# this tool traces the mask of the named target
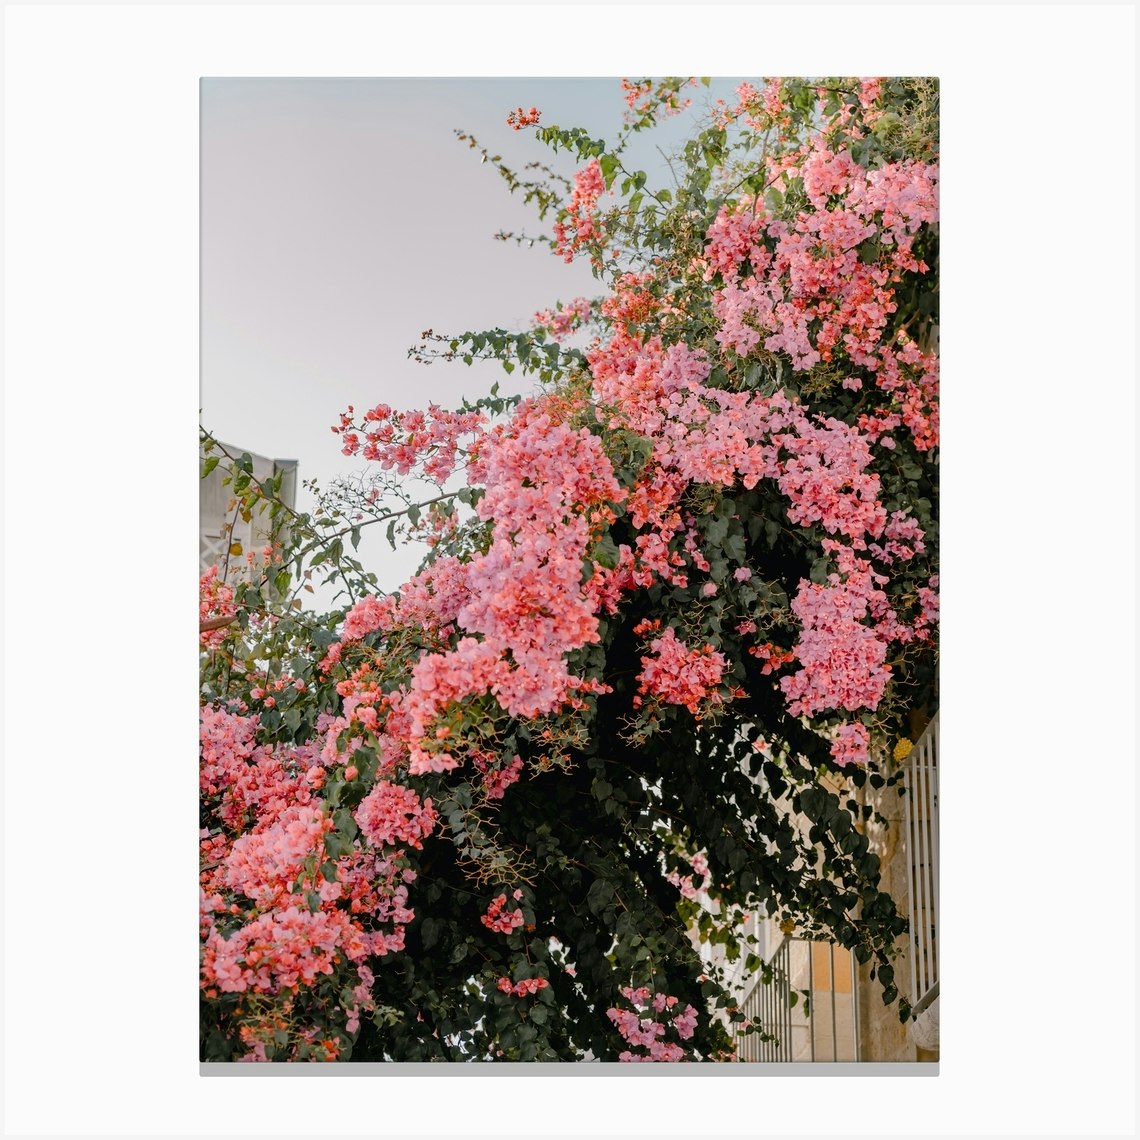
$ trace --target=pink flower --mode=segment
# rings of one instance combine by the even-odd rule
[[[595,158],[574,175],[574,191],[566,208],[567,216],[566,221],[555,224],[555,249],[568,262],[572,261],[576,252],[587,242],[599,240],[602,236],[596,212],[597,202],[605,187],[599,160]]]
[[[689,1004],[681,1014],[673,1012],[679,1003],[677,997],[660,992],[653,994],[651,999],[649,987],[642,987],[635,990],[627,987],[620,991],[634,1009],[609,1008],[607,1014],[625,1040],[636,1049],[644,1049],[645,1053],[636,1053],[630,1050],[621,1053],[618,1058],[624,1062],[664,1061],[677,1062],[685,1059],[685,1049],[676,1043],[663,1040],[671,1026],[681,1040],[692,1038],[697,1022],[696,1010]],[[646,1014],[650,1008],[662,1019],[656,1020]]]
[[[538,109],[532,106],[529,110],[524,110],[521,106],[510,112],[506,120],[513,130],[517,131],[531,125],[536,125],[539,121],[541,113]]]
[[[423,839],[430,835],[438,819],[430,798],[421,802],[415,790],[380,779],[356,809],[355,818],[362,832],[376,848],[404,844],[421,849]]]
[[[516,755],[509,764],[497,769],[487,769],[483,778],[483,786],[488,800],[502,799],[506,789],[518,781],[524,766],[521,757]]]
[[[717,689],[727,667],[724,655],[707,645],[691,651],[671,627],[650,643],[650,653],[641,657],[643,669],[639,675],[639,694],[653,694],[668,703],[682,705],[695,715],[699,712],[702,702],[721,703],[723,697]]]
[[[505,894],[499,894],[489,905],[486,913],[480,917],[483,925],[496,932],[508,934],[524,924],[524,916],[522,910],[518,908],[504,913],[504,909],[507,899]]]
[[[859,722],[841,725],[836,731],[836,738],[831,747],[832,754],[838,764],[845,765],[850,763],[865,764],[868,760],[869,733],[866,727]]]
[[[497,987],[501,992],[521,997],[537,992],[548,987],[549,983],[547,979],[542,977],[536,977],[522,980],[516,984],[512,984],[509,978],[503,977],[497,981]]]

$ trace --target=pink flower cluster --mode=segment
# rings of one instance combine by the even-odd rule
[[[206,995],[253,992],[282,998],[333,974],[356,986],[354,999],[340,1013],[350,1028],[369,1001],[363,959],[403,949],[405,925],[414,917],[407,905],[408,886],[415,876],[394,851],[390,858],[367,853],[363,847],[370,831],[379,845],[393,842],[416,843],[434,821],[430,803],[420,805],[410,789],[380,788],[374,798],[400,801],[360,805],[364,834],[350,854],[330,860],[325,843],[334,823],[315,793],[325,773],[316,744],[271,747],[256,743],[257,720],[206,705],[201,711],[201,785],[204,800],[220,827],[203,829],[201,837],[201,984]],[[266,1057],[262,1029],[280,1030],[279,1019],[249,1012],[239,1026],[250,1060]]]
[[[212,882],[223,890],[201,891],[202,960],[200,984],[209,997],[219,992],[276,994],[312,984],[319,975],[331,975],[345,968],[345,962],[360,963],[366,958],[404,949],[404,926],[415,916],[407,906],[407,884],[415,874],[392,861],[357,854],[337,860],[335,882],[312,876],[295,862],[306,836],[299,834],[258,844],[234,845],[240,853],[226,861]],[[227,893],[234,885],[256,902],[251,915],[236,902],[226,903]],[[214,915],[239,916],[245,921],[233,932],[224,935]],[[374,928],[391,923],[390,932]],[[297,876],[291,884],[286,877],[295,871]],[[320,859],[319,848],[308,852]],[[366,918],[371,929],[366,930],[361,921]]]
[[[560,304],[554,309],[541,310],[535,314],[533,320],[535,328],[545,329],[555,341],[562,341],[572,334],[584,323],[589,320],[592,314],[591,302],[585,298],[579,297],[564,305]]]
[[[650,997],[650,987],[626,987],[621,990],[622,995],[631,1005],[633,1009],[609,1008],[607,1015],[627,1042],[645,1053],[622,1052],[618,1058],[624,1062],[677,1062],[685,1059],[686,1051],[680,1044],[663,1040],[667,1029],[666,1018],[680,1040],[689,1040],[695,1031],[697,1020],[697,1013],[693,1006],[687,1004],[682,1012],[673,1012],[680,1003],[676,997],[659,992]],[[659,1020],[650,1015],[650,1010],[657,1014]]]
[[[691,98],[681,98],[679,92],[666,81],[656,84],[650,79],[635,81],[623,77],[621,84],[627,108],[625,119],[626,123],[633,123],[648,115],[659,121],[673,117],[689,107],[692,102]],[[693,78],[687,81],[689,86],[695,85],[697,80]]]
[[[904,511],[894,511],[882,534],[887,541],[882,545],[870,543],[867,550],[882,562],[889,563],[899,560],[906,561],[925,551],[924,534],[916,520],[905,515]]]
[[[415,790],[380,779],[356,809],[355,818],[361,830],[377,849],[401,845],[421,848],[423,839],[430,835],[438,819],[430,797],[421,802]]]
[[[347,1033],[354,1034],[360,1029],[360,1014],[362,1010],[371,1011],[376,1010],[376,1002],[372,994],[372,989],[375,979],[374,974],[368,966],[359,962],[356,967],[360,981],[352,990],[353,1003],[348,1007],[345,1029]]]
[[[336,952],[347,920],[337,912],[310,911],[308,907],[295,903],[261,915],[244,926],[230,938],[225,938],[211,928],[205,942],[202,965],[203,984],[217,988],[221,992],[240,993],[248,990],[274,994],[279,988],[294,989],[301,984],[311,985],[319,975],[333,974]]]
[[[459,763],[455,753],[462,743],[458,738],[441,751],[435,731],[445,710],[488,693],[508,715],[531,717],[555,711],[590,683],[569,674],[565,655],[598,639],[597,606],[581,585],[581,565],[596,535],[614,516],[610,504],[624,497],[598,438],[584,429],[571,429],[533,407],[518,414],[508,429],[496,429],[482,442],[468,474],[486,487],[476,511],[492,526],[489,549],[454,568],[463,581],[455,590],[455,623],[465,634],[450,648],[422,655],[413,667],[403,707],[407,715],[411,773],[448,770]]]
[[[832,756],[839,765],[855,764],[863,764],[867,763],[870,738],[868,729],[858,721],[839,725],[836,730],[835,737],[831,747]]]
[[[721,326],[715,338],[727,350],[747,359],[762,345],[768,352],[784,351],[799,371],[844,354],[886,390],[897,393],[898,408],[918,444],[927,449],[938,442],[931,398],[936,392],[935,360],[911,347],[885,342],[883,334],[895,306],[894,285],[903,273],[925,273],[928,267],[912,253],[917,230],[938,220],[938,166],[906,160],[869,171],[858,165],[846,149],[832,150],[821,138],[770,174],[778,179],[790,171],[800,176],[810,204],[790,223],[767,215],[762,205],[749,199],[723,207],[706,234],[705,279],[721,276],[723,284],[713,295],[713,308]],[[857,389],[863,382],[855,372],[848,372],[843,385]],[[862,249],[874,247],[875,257],[863,259]]]
[[[459,611],[468,599],[467,564],[450,555],[438,558],[403,585],[399,593],[383,597],[367,596],[355,604],[346,616],[342,632],[345,641],[358,640],[375,631],[388,633],[400,628],[418,629],[432,638],[445,639],[452,633]]]
[[[801,415],[795,418],[795,432],[775,437],[787,456],[781,463],[778,485],[791,504],[788,513],[790,520],[805,527],[817,522],[830,534],[840,533],[861,543],[865,535],[879,535],[886,524],[886,513],[878,498],[881,487],[878,476],[865,471],[872,458],[868,444],[858,431],[837,420],[812,421]]]
[[[891,673],[886,664],[887,642],[877,631],[866,624],[870,573],[849,576],[846,582],[826,586],[802,581],[791,608],[803,627],[795,652],[802,668],[794,674],[783,678],[780,683],[788,702],[789,711],[798,716],[810,716],[824,709],[876,709]]]
[[[524,979],[517,983],[512,983],[509,977],[500,977],[496,983],[497,989],[504,993],[520,997],[539,992],[549,986],[548,979],[541,977],[536,977]]]
[[[539,110],[533,106],[525,111],[521,106],[509,113],[506,122],[516,131],[520,130],[527,126],[538,124],[541,114]]]
[[[668,872],[665,877],[668,882],[677,887],[684,898],[697,899],[708,883],[708,864],[707,857],[703,852],[699,852],[690,859],[693,874],[683,875],[676,872]],[[703,880],[700,886],[694,884],[694,875],[698,876]]]
[[[753,275],[762,274],[771,262],[773,256],[764,243],[769,219],[763,203],[746,195],[734,204],[727,203],[721,207],[706,235],[705,256],[707,263],[703,278],[709,282],[718,272],[726,281],[737,280],[741,275],[742,267],[747,263]]]
[[[218,817],[226,827],[239,831],[250,812],[267,825],[293,805],[310,803],[310,787],[301,775],[311,763],[315,750],[311,745],[273,750],[255,743],[257,719],[235,714],[207,704],[200,709],[200,793],[207,800],[219,797]]]
[[[345,641],[358,640],[383,627],[390,618],[394,603],[388,598],[381,598],[373,596],[365,596],[347,612],[342,629],[342,636]]]
[[[804,582],[792,608],[804,629],[795,653],[804,668],[783,684],[793,713],[806,716],[825,709],[876,708],[890,674],[886,662],[888,642],[913,636],[893,615],[867,561],[850,561],[854,550],[867,550],[884,561],[905,560],[923,549],[921,528],[901,510],[889,516],[879,499],[880,478],[868,470],[873,457],[868,439],[859,430],[838,420],[815,418],[781,391],[765,398],[754,392],[731,392],[706,386],[708,364],[701,355],[679,345],[663,351],[655,341],[644,345],[620,330],[608,345],[597,348],[589,357],[599,399],[610,409],[611,426],[625,425],[654,439],[652,459],[629,494],[629,518],[644,531],[636,538],[637,563],[627,571],[627,582],[647,585],[654,574],[677,583],[679,554],[668,545],[683,523],[676,505],[687,483],[754,486],[762,477],[773,480],[787,499],[789,520],[804,527],[818,524],[825,532],[848,540],[842,577],[823,588]],[[677,702],[692,708],[701,688],[685,691],[680,675],[687,661],[675,644],[665,643],[665,664],[643,659],[650,670],[641,676],[645,690],[671,691]],[[788,663],[794,656],[773,644],[750,650],[765,659],[765,673]],[[703,564],[696,547],[685,543],[694,566]]]
[[[480,917],[483,925],[496,932],[508,934],[524,924],[524,916],[522,910],[517,907],[510,911],[505,911],[507,900],[506,894],[501,894],[491,901],[485,914]],[[521,889],[515,889],[513,896],[516,901],[522,898],[522,893]]]
[[[785,650],[771,642],[765,642],[749,647],[748,652],[763,662],[761,670],[762,674],[767,675],[773,673],[796,659],[795,651]],[[756,631],[755,622],[750,621],[742,623],[738,626],[738,632],[745,633]]]
[[[483,772],[482,783],[487,800],[497,800],[502,799],[507,789],[518,781],[524,767],[521,757],[516,754],[508,764],[496,767],[487,760],[473,753],[472,758],[476,768]]]
[[[597,202],[605,188],[600,162],[595,158],[575,174],[573,191],[566,209],[566,220],[554,224],[555,249],[566,262],[572,262],[576,253],[589,243],[597,242],[603,237],[597,214]]]
[[[869,562],[850,547],[826,540],[823,548],[835,558],[837,570],[828,576],[827,585],[802,581],[791,606],[803,628],[795,652],[802,669],[780,681],[792,714],[809,716],[824,710],[876,709],[891,674],[885,660],[891,642],[904,644],[926,635],[929,625],[923,608],[912,626],[900,621],[883,590],[887,577],[874,571]],[[866,731],[857,723],[841,733],[835,750],[846,762],[866,760]],[[919,587],[920,601],[934,597],[938,579],[934,575],[931,587]],[[915,531],[908,527],[907,532],[913,540]]]
[[[860,77],[860,85],[859,100],[862,108],[867,111],[878,101],[882,94],[884,79],[880,77]]]
[[[670,627],[648,644],[650,652],[641,658],[642,669],[639,675],[639,694],[650,694],[668,703],[681,705],[698,716],[703,705],[722,703],[724,697],[718,690],[726,668],[725,656],[708,645],[691,650]]]
[[[411,659],[408,679],[382,697],[357,675],[337,687],[345,699],[345,716],[328,729],[325,762],[336,763],[342,749],[341,734],[350,727],[377,733],[386,766],[405,765],[411,774],[446,771],[483,755],[485,740],[467,742],[465,708],[489,697],[507,715],[533,717],[578,704],[582,693],[598,689],[597,683],[569,674],[566,655],[598,638],[598,609],[613,595],[603,574],[583,585],[581,567],[591,547],[615,516],[613,506],[625,497],[599,439],[588,430],[569,427],[561,418],[569,410],[556,399],[542,398],[522,404],[510,423],[484,434],[472,448],[467,478],[485,489],[476,511],[490,528],[488,548],[469,557],[443,556],[427,567],[396,596],[362,599],[347,615],[342,633],[347,643],[372,633],[408,630],[425,649]],[[517,779],[523,765],[517,760],[496,771],[482,765],[488,798],[498,798]],[[478,716],[485,721],[488,713],[484,703]]]
[[[709,366],[704,356],[680,344],[663,353],[651,342],[639,354],[622,333],[609,345],[589,357],[599,400],[612,407],[611,426],[623,424],[654,439],[654,460],[631,492],[629,506],[635,525],[669,521],[665,542],[680,526],[680,516],[670,510],[688,482],[754,486],[764,477],[774,479],[791,502],[790,519],[804,526],[820,521],[825,530],[861,540],[864,535],[879,536],[887,520],[879,499],[880,479],[866,470],[872,458],[869,446],[858,430],[834,419],[813,420],[805,408],[780,391],[767,398],[751,392],[730,392],[705,386]],[[667,491],[663,499],[654,492],[658,486]]]
[[[382,468],[404,475],[418,468],[424,477],[441,485],[449,479],[465,451],[462,442],[465,437],[479,438],[484,429],[487,417],[481,412],[449,412],[433,404],[425,411],[399,412],[382,403],[366,412],[360,425],[354,424],[352,407],[342,415],[340,424],[332,428],[333,432],[342,435],[344,455],[361,454],[364,459],[378,462]]]
[[[216,619],[233,617],[236,612],[233,589],[219,578],[219,567],[212,564],[200,578],[199,586],[200,600],[200,622]],[[200,632],[200,645],[203,649],[217,647],[226,638],[226,627]]]
[[[739,84],[735,92],[737,99],[736,105],[732,108],[722,99],[715,100],[713,120],[716,125],[723,128],[738,120],[757,131],[764,131],[773,125],[785,125],[786,105],[783,90],[783,81],[777,78],[769,81],[761,94],[755,86],[747,81]]]
[[[274,906],[290,894],[306,860],[319,853],[325,836],[332,827],[332,821],[315,806],[311,804],[287,809],[266,828],[245,833],[235,841],[227,861],[226,881],[229,886],[251,898],[261,907]]]

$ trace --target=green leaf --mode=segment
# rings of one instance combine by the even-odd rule
[[[347,808],[343,808],[334,813],[333,817],[338,833],[350,841],[355,839],[360,832],[351,810]]]
[[[729,519],[717,516],[711,519],[706,525],[705,532],[708,543],[712,545],[719,546],[723,543],[728,533],[729,525]]]
[[[325,849],[332,858],[337,859],[352,854],[355,845],[336,832],[329,832],[325,837],[324,841]]]
[[[425,949],[429,949],[437,943],[440,931],[443,929],[443,923],[439,920],[433,917],[429,917],[424,920],[420,930],[422,944]]]
[[[595,880],[587,895],[587,906],[592,914],[599,915],[609,906],[615,896],[614,887],[608,880],[599,878]]]
[[[620,551],[608,533],[594,547],[594,558],[597,564],[610,570],[617,567],[620,557]]]

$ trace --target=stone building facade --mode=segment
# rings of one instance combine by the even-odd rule
[[[245,551],[257,551],[271,541],[272,533],[268,515],[255,516],[243,521],[232,502],[232,489],[223,481],[227,467],[224,461],[200,481],[200,557],[199,572],[203,573],[212,565],[225,565],[230,548],[236,543]],[[296,460],[273,459],[251,454],[253,476],[260,481],[282,474],[281,497],[288,507],[295,507],[298,465]],[[242,572],[244,563],[241,558],[230,557],[230,578]],[[242,455],[242,450],[224,444],[227,453]]]

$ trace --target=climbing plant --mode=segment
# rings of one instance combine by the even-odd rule
[[[537,313],[531,328],[423,335],[410,354],[425,365],[498,360],[513,394],[494,389],[456,409],[348,408],[333,425],[344,454],[366,465],[325,492],[313,512],[294,511],[242,456],[203,431],[203,473],[226,472],[236,517],[265,516],[274,538],[262,552],[240,551],[202,577],[201,823],[202,1051],[205,1060],[726,1060],[745,1025],[720,963],[741,955],[740,918],[757,910],[839,943],[876,969],[886,1003],[898,1001],[891,960],[906,922],[881,884],[857,787],[893,779],[882,758],[906,734],[910,712],[936,703],[938,419],[938,90],[932,79],[770,79],[698,108],[701,85],[680,79],[624,81],[625,123],[612,141],[544,122],[539,108],[511,110],[506,122],[551,149],[550,161],[517,173],[466,132],[458,135],[528,201],[549,232],[526,238],[593,267],[599,292]],[[426,546],[422,569],[395,593],[383,593],[356,551],[365,526]],[[626,165],[631,137],[678,113],[695,118],[665,185]],[[315,578],[342,589],[341,607],[323,614],[306,605]]]

